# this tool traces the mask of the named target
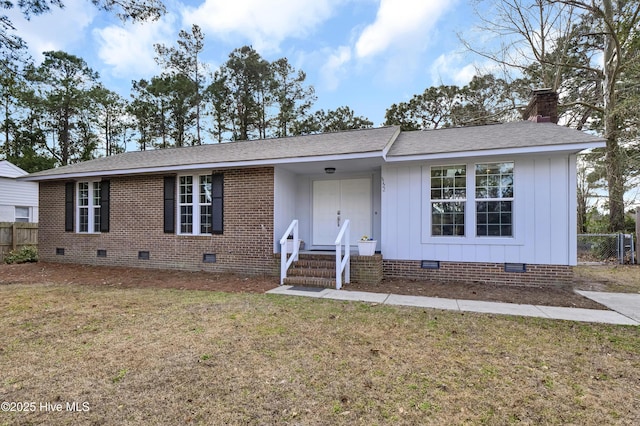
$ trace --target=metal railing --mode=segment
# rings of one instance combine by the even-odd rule
[[[293,220],[285,232],[280,240],[281,252],[281,258],[280,262],[281,270],[280,285],[283,285],[285,277],[286,278],[288,269],[293,262],[298,260],[300,241],[299,242],[298,225],[298,220]],[[287,257],[287,241],[290,235],[293,235],[291,255],[288,259]]]
[[[344,283],[350,283],[350,219],[345,220],[335,241],[336,251],[336,289],[341,289],[343,278],[342,276],[344,271]],[[344,244],[344,256],[342,256],[342,247]]]

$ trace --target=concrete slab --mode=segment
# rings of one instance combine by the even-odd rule
[[[532,305],[527,305],[481,301],[461,300],[428,297],[327,289],[307,289],[291,286],[280,286],[266,292],[270,294],[276,294],[349,301],[353,301],[449,310],[524,316],[585,322],[604,323],[619,325],[640,325],[640,295],[611,293],[589,292],[578,292],[584,296],[588,297],[616,311]]]
[[[421,307],[438,309],[455,310],[459,310],[458,304],[456,300],[430,297],[400,295],[390,294],[386,300],[385,304]]]
[[[320,292],[314,291],[295,290],[292,286],[283,285],[275,288],[266,292],[268,294],[276,294],[296,296],[301,296],[315,298],[321,298],[325,296],[327,291],[330,291],[330,289],[324,289]]]
[[[613,311],[575,308],[544,306],[536,306],[551,319],[556,319],[587,322],[604,323],[620,325],[638,325],[639,323],[623,315]]]
[[[546,317],[546,315],[533,305],[518,304],[481,301],[467,300],[457,300],[460,310],[464,311],[482,313],[490,313],[521,316],[536,317]]]
[[[329,289],[324,295],[323,298],[335,299],[335,300],[358,301],[377,303],[383,304],[389,295],[384,293],[375,293],[356,291],[350,291]]]
[[[640,294],[628,293],[613,293],[603,292],[581,291],[576,291],[581,295],[597,302],[605,306],[640,323]]]

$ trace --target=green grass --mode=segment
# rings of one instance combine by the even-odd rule
[[[0,424],[302,424],[306,425],[345,424],[640,424],[640,402],[631,396],[640,394],[640,335],[639,328],[476,314],[269,295],[153,289],[122,289],[90,286],[50,285],[0,285],[0,394],[4,401],[89,402],[89,412],[0,412]]]

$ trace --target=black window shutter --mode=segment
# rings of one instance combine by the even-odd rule
[[[74,217],[75,183],[73,182],[67,182],[65,185],[65,232],[74,232]]]
[[[164,233],[175,233],[175,227],[176,219],[175,221],[176,209],[176,176],[166,176],[164,179]]]
[[[212,234],[222,234],[223,232],[224,215],[223,208],[224,182],[224,175],[219,173],[212,175]]]
[[[100,232],[109,232],[110,222],[110,180],[102,180],[100,183]]]

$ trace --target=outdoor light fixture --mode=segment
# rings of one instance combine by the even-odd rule
[[[327,174],[331,174],[335,173],[336,169],[333,167],[327,167],[324,169]]]

